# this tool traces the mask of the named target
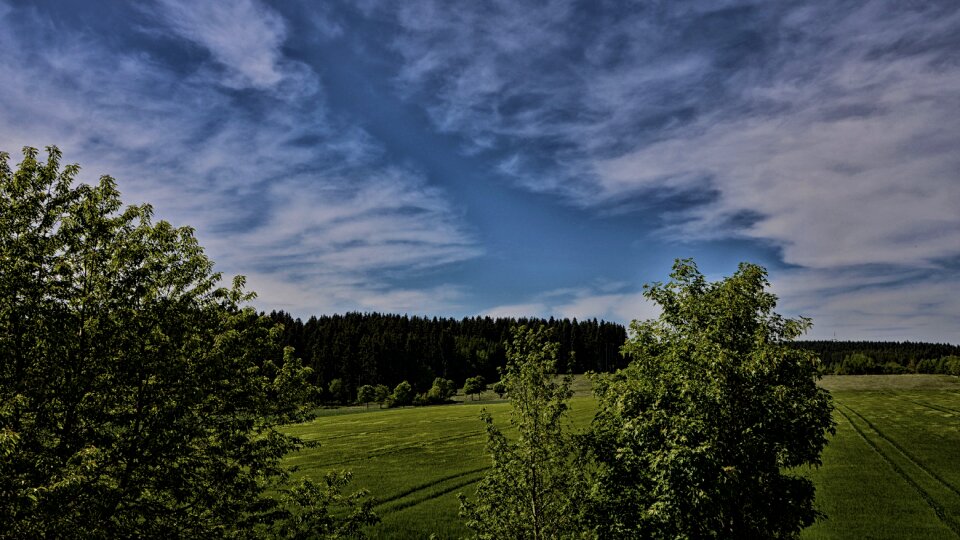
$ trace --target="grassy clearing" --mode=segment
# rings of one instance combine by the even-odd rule
[[[927,375],[892,376],[830,376],[822,382],[835,396],[838,430],[823,454],[824,466],[806,472],[817,484],[817,505],[829,518],[805,531],[804,539],[879,538],[960,538],[960,469],[955,456],[960,444],[960,383],[956,377]],[[367,487],[379,502],[377,509],[384,522],[369,532],[375,538],[425,538],[433,531],[441,538],[455,538],[467,533],[458,520],[456,493],[472,494],[474,485],[488,465],[479,413],[484,406],[505,425],[510,405],[488,391],[481,400],[434,407],[382,410],[360,407],[331,410],[313,422],[291,428],[297,435],[321,440],[323,446],[291,457],[289,462],[301,466],[301,474],[314,475],[334,468],[354,471],[354,487]],[[573,423],[586,427],[596,407],[589,393],[589,382],[580,377],[575,383],[576,395],[571,402]]]

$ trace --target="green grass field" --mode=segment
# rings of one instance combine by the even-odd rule
[[[948,376],[903,375],[827,377],[822,383],[833,392],[836,405],[837,433],[823,453],[824,466],[807,472],[817,485],[817,505],[829,518],[805,531],[804,538],[960,538],[960,463],[956,460],[960,443],[960,381]],[[306,438],[320,440],[323,446],[291,456],[290,462],[301,467],[301,474],[314,475],[333,469],[347,469],[354,473],[354,487],[366,487],[379,501],[376,511],[384,521],[368,532],[375,538],[425,538],[432,532],[445,539],[467,534],[457,518],[457,492],[471,494],[490,459],[484,454],[484,436],[478,416],[482,405],[505,423],[509,404],[488,393],[482,401],[434,407],[383,410],[356,408],[322,411],[322,416],[311,423],[293,427],[292,431]],[[572,420],[576,425],[587,426],[595,408],[585,380],[577,379],[577,395],[571,400]]]
[[[833,393],[836,407],[837,432],[823,454],[824,466],[809,473],[817,485],[818,507],[828,515],[827,519],[805,531],[804,538],[884,538],[939,539],[960,537],[960,463],[957,459],[960,448],[960,383],[956,377],[927,375],[900,375],[896,376],[866,376],[826,377],[822,383]]]

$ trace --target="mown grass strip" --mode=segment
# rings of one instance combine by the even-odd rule
[[[951,518],[945,508],[938,502],[913,478],[891,458],[884,452],[880,448],[877,444],[866,435],[847,413],[846,413],[839,407],[835,408],[847,421],[853,428],[863,441],[865,441],[888,465],[891,469],[913,488],[918,494],[934,512],[938,519],[948,527],[958,537],[960,537],[960,525]],[[849,409],[845,404],[840,406]]]

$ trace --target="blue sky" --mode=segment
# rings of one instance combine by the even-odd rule
[[[957,2],[789,2],[427,1],[286,2],[173,0],[126,2],[0,0],[0,148],[18,157],[20,147],[57,144],[89,183],[104,173],[116,177],[127,203],[151,202],[160,218],[192,226],[221,271],[246,275],[262,309],[283,309],[300,316],[358,310],[457,316],[481,314],[603,318],[625,322],[657,313],[641,296],[643,283],[665,279],[675,258],[692,256],[711,279],[730,275],[740,260],[766,265],[783,314],[813,317],[812,338],[920,340],[960,343],[960,6]]]

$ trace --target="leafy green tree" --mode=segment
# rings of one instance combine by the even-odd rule
[[[365,404],[368,409],[369,407],[369,402],[376,400],[376,391],[374,387],[370,385],[362,385],[358,390],[357,398],[357,402]]]
[[[456,387],[453,381],[439,377],[435,378],[431,387],[425,397],[427,402],[432,403],[442,403],[448,401],[456,392]]]
[[[478,376],[467,378],[465,382],[463,390],[465,395],[474,395],[479,396],[487,387],[484,377],[478,375]]]
[[[333,401],[337,403],[345,403],[346,388],[342,379],[336,378],[331,380],[328,386],[329,393]]]
[[[390,390],[387,386],[382,384],[379,384],[374,387],[375,391],[375,400],[379,405],[382,409],[383,404],[390,398],[391,394]]]
[[[492,390],[498,395],[498,397],[502,398],[506,395],[507,391],[506,385],[501,381],[499,381],[493,384]]]
[[[460,494],[461,516],[480,539],[512,538],[536,539],[580,537],[578,509],[583,489],[575,462],[576,452],[567,417],[572,378],[568,376],[557,378],[556,371],[558,343],[548,341],[548,333],[545,328],[532,329],[522,326],[515,329],[513,339],[507,350],[508,362],[502,381],[511,399],[511,426],[517,430],[516,440],[510,441],[495,424],[490,414],[484,409],[481,418],[486,425],[487,445],[494,464],[478,485],[474,502]]]
[[[368,500],[346,497],[321,486],[308,493],[292,482],[281,457],[306,443],[279,430],[281,424],[304,420],[312,393],[307,380],[310,372],[290,350],[281,351],[277,339],[281,330],[245,304],[252,298],[239,277],[226,289],[190,230],[152,221],[149,205],[123,208],[113,179],[104,176],[96,186],[73,185],[78,166],[60,167],[60,151],[49,147],[46,164],[37,161],[37,151],[28,147],[16,173],[8,166],[9,155],[0,152],[0,525],[0,536],[19,538],[64,537],[267,537],[295,521],[320,533],[331,529],[318,519],[324,512],[334,516],[333,529],[347,528],[374,520]]]
[[[882,366],[878,366],[874,359],[868,355],[861,353],[854,353],[845,357],[837,370],[837,374],[846,375],[877,374],[882,370]]]
[[[392,396],[392,401],[394,406],[403,406],[411,404],[414,396],[413,389],[409,382],[403,381],[395,387]]]
[[[820,463],[820,453],[834,427],[830,395],[816,385],[818,360],[811,352],[787,347],[787,343],[810,328],[809,319],[785,319],[773,312],[777,298],[769,292],[765,269],[744,263],[733,276],[718,282],[707,282],[690,259],[676,262],[669,283],[649,286],[644,295],[662,308],[659,319],[631,323],[631,336],[622,351],[633,360],[627,368],[595,382],[599,409],[593,425],[591,450],[596,464],[589,518],[596,532],[604,538],[793,538],[816,518],[813,484],[790,470],[795,467]]]

